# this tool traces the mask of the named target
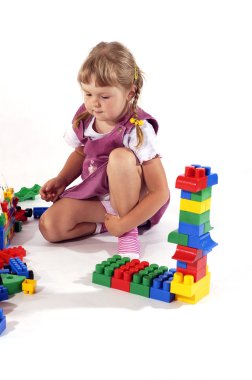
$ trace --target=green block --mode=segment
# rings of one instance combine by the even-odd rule
[[[197,201],[200,202],[210,198],[211,196],[212,191],[212,187],[209,187],[207,188],[195,193],[191,193],[191,200]]]
[[[96,269],[92,276],[92,282],[99,285],[110,287],[111,285],[111,278],[113,275],[115,269],[120,267],[130,261],[130,258],[126,257],[123,258],[119,255],[114,255],[113,257],[101,262],[101,263],[96,265]]]
[[[23,291],[22,290],[22,285],[23,281],[27,278],[25,276],[21,276],[9,274],[1,274],[2,282],[3,286],[7,288],[9,296],[10,295]]]
[[[181,210],[179,216],[179,221],[182,222],[191,224],[196,225],[200,225],[210,221],[210,210],[207,211],[201,214],[198,214]]]
[[[170,232],[168,236],[168,242],[177,244],[187,246],[188,242],[188,235],[179,233],[178,230],[173,230],[175,231]]]
[[[212,226],[211,228],[210,221],[209,221],[205,223],[204,226],[204,233],[206,233],[212,230],[213,228]]]
[[[29,200],[30,199],[35,200],[36,195],[38,195],[40,190],[41,186],[37,184],[35,184],[32,188],[22,187],[16,194],[15,192],[15,196],[19,198],[19,202],[21,202],[25,200]]]
[[[168,270],[168,267],[164,266],[158,267],[158,265],[156,264],[152,264],[144,269],[133,275],[133,280],[130,285],[130,293],[140,295],[149,298],[150,294],[150,288],[152,285],[153,279],[164,273],[164,272]]]
[[[0,217],[0,227],[4,227],[6,223],[6,218],[4,214],[1,214]]]

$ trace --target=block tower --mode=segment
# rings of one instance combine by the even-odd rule
[[[178,229],[168,234],[168,242],[177,244],[176,251],[172,258],[177,260],[177,269],[171,284],[171,293],[175,294],[176,300],[194,304],[209,293],[210,285],[210,274],[207,267],[207,255],[217,244],[210,238],[210,231],[212,228],[210,224],[210,210],[212,186],[218,183],[218,175],[210,173],[212,168],[198,165],[192,165],[185,168],[185,174],[177,177],[175,188],[181,189],[181,195],[179,221],[179,225]]]

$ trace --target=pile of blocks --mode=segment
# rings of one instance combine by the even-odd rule
[[[22,291],[26,294],[32,294],[35,292],[37,283],[34,279],[33,270],[28,270],[26,265],[23,261],[24,256],[26,256],[26,252],[24,248],[20,246],[14,247],[0,250],[0,301],[6,300],[11,296]],[[0,334],[6,327],[6,319],[3,313],[3,309],[0,309]]]
[[[174,296],[170,291],[170,286],[175,269],[171,269],[169,270],[167,266],[159,266],[156,264],[150,264],[146,261],[141,262],[137,259],[130,260],[130,257],[122,257],[119,255],[116,255],[96,265],[95,272],[93,273],[92,280],[93,283],[116,289],[154,299],[160,300],[168,303],[174,300]]]
[[[210,231],[212,228],[210,224],[210,210],[212,186],[218,183],[218,178],[217,174],[211,174],[211,167],[203,167],[199,165],[192,165],[185,168],[185,174],[177,177],[176,184],[176,188],[182,189],[180,207],[179,228],[168,235],[168,242],[177,243],[177,248],[175,253],[172,258],[177,260],[177,268],[168,270],[167,266],[159,266],[156,264],[150,264],[146,261],[132,260],[126,257],[123,258],[119,255],[115,255],[111,258],[96,265],[92,278],[93,283],[136,294],[146,297],[170,303],[175,300],[193,304],[197,302],[209,293],[210,285],[210,274],[207,267],[207,255],[217,244],[210,238]]]

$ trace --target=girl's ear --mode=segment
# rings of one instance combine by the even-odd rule
[[[135,96],[136,90],[136,85],[132,85],[132,86],[127,96],[127,100],[129,101]]]

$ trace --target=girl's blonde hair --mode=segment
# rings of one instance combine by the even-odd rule
[[[129,50],[125,46],[118,42],[101,42],[91,50],[87,58],[82,65],[79,71],[77,79],[79,83],[90,83],[92,74],[95,78],[96,84],[101,87],[106,86],[120,86],[127,90],[129,90],[135,84],[135,93],[130,105],[134,118],[137,119],[137,105],[143,83],[143,73],[137,65],[133,56]],[[77,116],[74,120],[73,125],[78,128],[80,121],[86,119],[90,114],[86,111]],[[140,146],[143,140],[143,134],[140,125],[136,122],[136,127],[138,142],[137,147]]]

